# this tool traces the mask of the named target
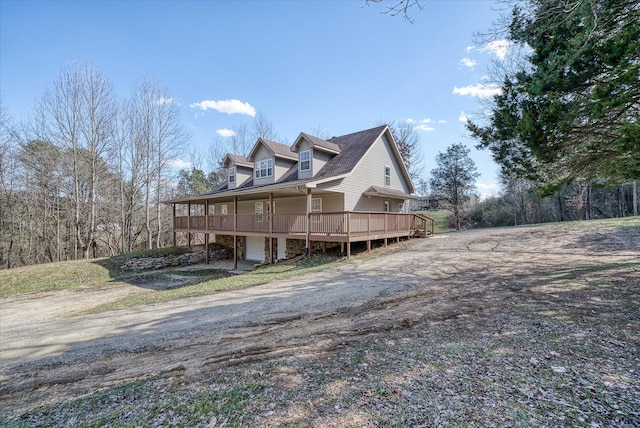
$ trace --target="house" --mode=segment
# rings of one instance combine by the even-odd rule
[[[389,238],[398,240],[402,237],[426,236],[434,232],[434,221],[426,216],[409,213],[409,201],[413,199],[414,187],[388,126],[384,125],[370,129],[325,140],[302,132],[291,147],[260,137],[247,157],[228,153],[223,162],[223,167],[227,169],[228,181],[210,193],[187,196],[164,202],[173,205],[174,242],[176,233],[204,234],[207,246],[211,235],[215,235],[215,242],[233,248],[235,262],[240,258],[258,261],[273,261],[334,246],[338,246],[350,256],[352,242],[366,242],[369,250],[373,240],[382,240],[386,246]]]

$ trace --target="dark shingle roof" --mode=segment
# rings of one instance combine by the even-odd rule
[[[228,155],[227,153],[227,158],[233,162],[234,164],[248,167],[253,168],[253,163],[250,162],[246,157],[230,153]],[[226,158],[225,160],[225,165],[226,163]]]
[[[297,160],[297,155],[291,151],[290,147],[287,145],[272,141],[261,138],[260,141],[262,141],[276,156],[294,160]]]
[[[253,176],[234,189],[229,189],[226,182],[212,192],[201,196],[216,194],[220,195],[228,192],[239,191],[261,188],[268,188],[275,185],[305,183],[338,176],[350,173],[385,129],[385,125],[337,137],[333,137],[326,141],[339,148],[340,153],[332,157],[312,179],[299,179],[297,161],[276,183],[259,186],[254,186]],[[276,142],[260,139],[265,144],[277,155],[297,160],[297,154],[291,151],[290,147]],[[373,187],[367,190],[378,193]]]
[[[321,179],[346,174],[352,171],[356,165],[384,130],[387,125],[384,125],[373,128],[337,137],[333,137],[327,141],[337,145],[340,149],[340,154],[336,155],[329,161],[325,165],[316,175],[313,179]]]
[[[404,192],[404,191],[376,186],[371,186],[362,194],[366,196],[381,197],[390,197],[402,199],[418,199],[414,197]]]
[[[331,153],[340,153],[340,147],[334,143],[305,133],[301,133],[301,136],[306,139],[313,144],[314,147],[318,147],[327,151]]]

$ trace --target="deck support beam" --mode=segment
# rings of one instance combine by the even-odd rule
[[[176,234],[175,228],[176,228],[175,224],[176,214],[176,208],[177,204],[174,204],[172,205],[173,209],[173,247],[176,247],[177,243]]]
[[[269,254],[268,261],[270,264],[274,262],[273,252],[274,248],[273,241],[273,218],[274,218],[273,214],[275,210],[274,208],[273,193],[269,193],[268,219],[269,221]]]
[[[234,250],[234,270],[236,270],[238,265],[237,232],[237,207],[238,205],[237,196],[234,196],[233,228],[234,232],[234,238],[233,236],[234,244],[233,243]]]
[[[311,254],[311,243],[310,239],[311,231],[310,232],[311,226],[311,217],[312,199],[311,188],[307,189],[306,206],[306,219],[307,217],[306,226],[306,241],[305,245],[307,250],[307,255],[310,256]]]
[[[205,260],[206,264],[209,264],[210,260],[209,253],[209,241],[210,237],[209,233],[205,233]],[[205,217],[205,231],[208,227],[208,218],[209,212],[208,210],[209,206],[208,201],[205,201],[204,209]]]

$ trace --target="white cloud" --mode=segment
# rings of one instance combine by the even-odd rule
[[[172,104],[175,103],[175,99],[171,97],[170,98],[160,97],[156,102],[157,106],[158,105]]]
[[[473,50],[475,49],[475,46],[467,46],[466,49],[465,48],[467,54],[468,54]]]
[[[484,191],[491,191],[498,190],[498,184],[495,182],[488,183],[480,182],[475,183],[475,184],[478,189]]]
[[[495,40],[490,42],[484,47],[480,49],[481,53],[487,51],[491,53],[496,55],[500,60],[503,60],[508,52],[511,44],[508,40],[503,39],[499,40]]]
[[[191,162],[187,162],[179,159],[171,159],[166,163],[170,166],[177,169],[182,169],[189,168],[193,167]]]
[[[230,114],[243,114],[255,117],[256,115],[256,109],[248,103],[246,103],[236,99],[230,99],[228,100],[222,100],[218,101],[214,100],[204,100],[198,103],[194,103],[189,106],[192,108],[197,108],[204,111],[212,109],[222,113]]]
[[[226,138],[235,136],[236,134],[236,132],[234,130],[230,129],[222,128],[224,129],[219,129],[215,132],[219,135]]]
[[[460,122],[467,123],[470,118],[464,111],[461,111],[460,116],[459,114],[458,121]]]
[[[466,57],[461,60],[460,60],[459,64],[461,67],[465,67],[470,69],[473,70],[477,64],[478,63],[474,60]]]
[[[499,185],[495,182],[487,183],[479,182],[475,183],[476,188],[479,192],[479,196],[481,201],[485,201],[489,198],[495,196],[499,193]]]
[[[439,124],[445,124],[448,122],[445,120],[441,119],[437,121]]]
[[[477,83],[479,84],[465,86],[465,87],[455,87],[451,93],[459,95],[467,95],[483,99],[502,94],[502,88],[498,85],[494,83],[490,84],[485,84]]]
[[[435,128],[428,126],[428,124],[433,122],[433,120],[429,118],[421,119],[419,120],[415,120],[411,118],[407,118],[409,119],[406,119],[406,123],[412,125],[414,130],[429,131],[435,131]]]

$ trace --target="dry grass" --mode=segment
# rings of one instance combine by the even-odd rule
[[[478,251],[468,257],[478,257],[475,271],[464,272],[453,263],[441,272],[437,290],[420,288],[355,309],[330,313],[311,319],[286,321],[279,326],[282,332],[300,331],[293,339],[272,335],[272,346],[258,349],[258,344],[234,355],[205,364],[196,371],[176,373],[99,391],[77,400],[32,410],[21,419],[0,420],[5,426],[200,426],[295,427],[396,426],[400,427],[463,426],[537,426],[640,427],[640,229],[636,219],[519,229],[518,239],[508,242],[478,234],[467,244],[467,248],[495,248],[495,244],[517,246],[531,264],[501,267],[507,260]],[[557,237],[559,232],[573,235],[553,248],[566,256],[555,265],[543,257],[550,251],[540,246]],[[538,253],[548,265],[531,258]]]

